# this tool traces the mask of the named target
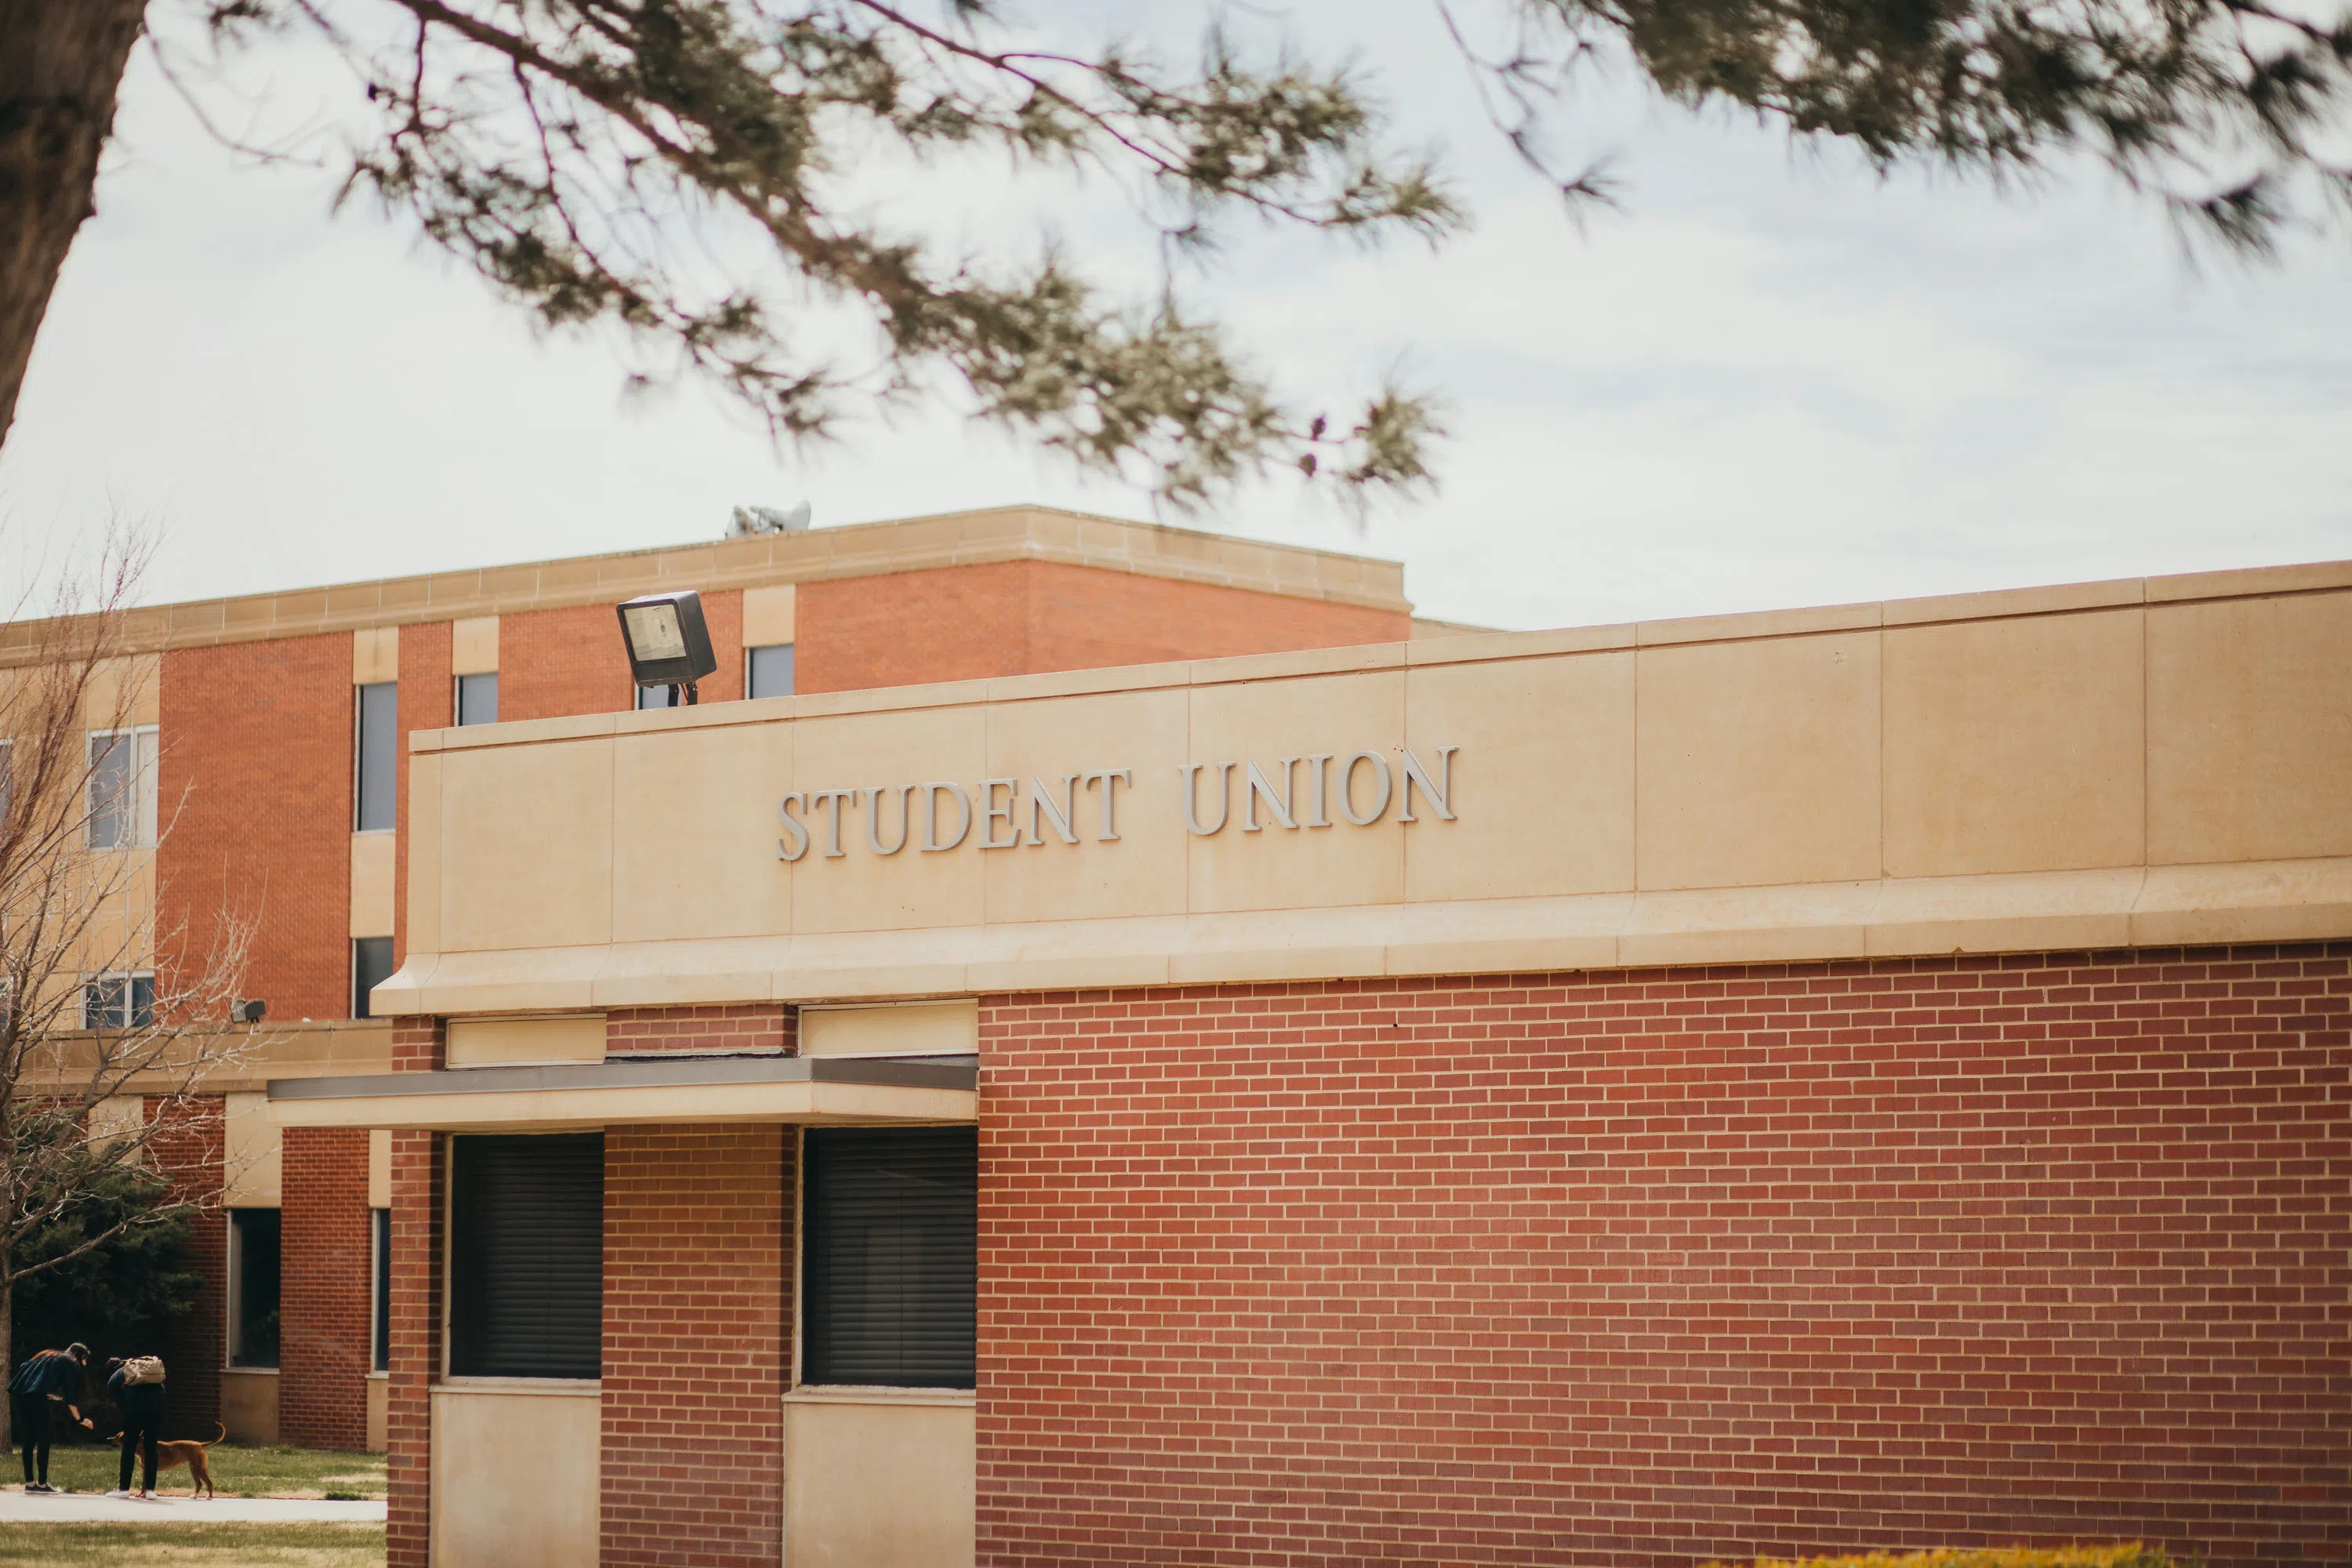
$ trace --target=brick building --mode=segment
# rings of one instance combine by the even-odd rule
[[[623,597],[687,585],[699,590],[720,665],[699,689],[704,709],[762,698],[1393,640],[1414,631],[1395,563],[1034,509],[1006,510],[137,610],[129,617],[126,667],[135,727],[151,732],[151,830],[126,852],[151,861],[163,965],[206,952],[225,917],[254,921],[258,933],[241,991],[268,1006],[253,1058],[208,1080],[226,1114],[170,1139],[164,1155],[189,1184],[226,1199],[196,1225],[201,1300],[167,1346],[175,1427],[205,1434],[217,1414],[236,1436],[346,1448],[383,1447],[389,1337],[381,1287],[392,1248],[393,1135],[361,1128],[275,1128],[263,1104],[269,1077],[383,1072],[395,1060],[392,1020],[368,1016],[367,992],[408,957],[411,736],[447,726],[582,720],[631,710],[636,701],[611,606]],[[26,661],[41,647],[38,625],[0,626],[0,666]]]
[[[1061,671],[635,714],[613,710],[411,733],[402,963],[373,997],[394,1024],[378,1071],[284,1074],[267,1091],[292,1182],[308,1137],[372,1141],[387,1204],[393,1564],[1481,1563],[1671,1564],[1830,1549],[2142,1537],[2228,1563],[2342,1563],[2352,1551],[2352,565],[2326,565],[1550,633],[1409,638],[1401,604],[1368,644],[1115,668],[1115,629],[1163,636],[1132,606],[1086,632],[1039,633],[1060,582],[989,588],[1004,616],[974,647],[1053,649]],[[864,656],[909,683],[951,675],[874,631]]]

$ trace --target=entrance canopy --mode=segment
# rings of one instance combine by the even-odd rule
[[[970,1123],[977,1121],[976,1067],[970,1062],[770,1057],[655,1058],[591,1063],[474,1068],[273,1081],[269,1087],[271,1117],[281,1126],[346,1127],[472,1131],[581,1129],[614,1124],[781,1122],[849,1125]]]

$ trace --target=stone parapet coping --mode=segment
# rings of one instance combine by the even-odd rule
[[[224,1027],[220,1037],[221,1054],[191,1078],[184,1061],[130,1076],[117,1091],[125,1096],[158,1096],[187,1091],[205,1095],[263,1091],[270,1079],[318,1074],[387,1073],[393,1065],[391,1016],[357,1020],[302,1020]],[[90,1068],[89,1036],[71,1035],[56,1041],[53,1060],[29,1063],[23,1085],[29,1092],[50,1089],[75,1094],[87,1088]],[[212,1046],[199,1037],[190,1037],[190,1049],[210,1050]]]
[[[719,591],[1013,561],[1045,561],[1407,613],[1401,563],[1046,508],[1021,506],[472,570],[147,607],[128,613],[123,652],[137,653],[612,602],[643,593],[682,588]],[[26,661],[38,648],[43,622],[0,624],[0,666]]]
[[[2296,942],[2352,937],[2352,858],[2306,859],[1308,909],[436,954],[419,953],[373,995],[386,1013],[448,1015],[756,1001],[820,1002],[1164,985],[1631,968]]]
[[[2352,561],[1897,601],[1525,632],[1464,632],[1402,641],[761,699],[688,708],[604,713],[410,732],[412,752],[457,751],[688,729],[708,729],[854,713],[874,713],[1281,679],[1307,676],[1490,663],[1708,643],[1731,643],[2081,613],[2093,610],[2336,592],[2352,586]]]

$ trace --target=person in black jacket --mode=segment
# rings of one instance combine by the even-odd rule
[[[112,1370],[107,1384],[107,1394],[116,1408],[122,1428],[118,1443],[121,1450],[118,1494],[144,1499],[155,1490],[157,1468],[157,1445],[165,1405],[165,1384],[161,1381],[133,1381],[131,1365],[118,1358],[110,1363]],[[134,1451],[143,1457],[142,1486],[138,1491],[131,1491]]]
[[[89,1352],[85,1345],[76,1342],[62,1351],[46,1349],[23,1363],[9,1385],[16,1432],[22,1450],[26,1493],[50,1493],[58,1490],[47,1482],[52,1429],[51,1401],[62,1402],[76,1423],[90,1425],[75,1402],[82,1397]]]

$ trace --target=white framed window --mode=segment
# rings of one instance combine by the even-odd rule
[[[156,842],[158,727],[151,725],[88,732],[88,796],[87,842],[93,850],[152,847]]]
[[[0,738],[0,817],[5,817],[13,799],[13,740]]]
[[[745,648],[744,692],[747,698],[753,699],[793,695],[794,690],[794,644],[784,643]]]
[[[154,977],[151,971],[89,975],[85,977],[83,988],[83,1028],[93,1030],[152,1026],[154,1014]]]

